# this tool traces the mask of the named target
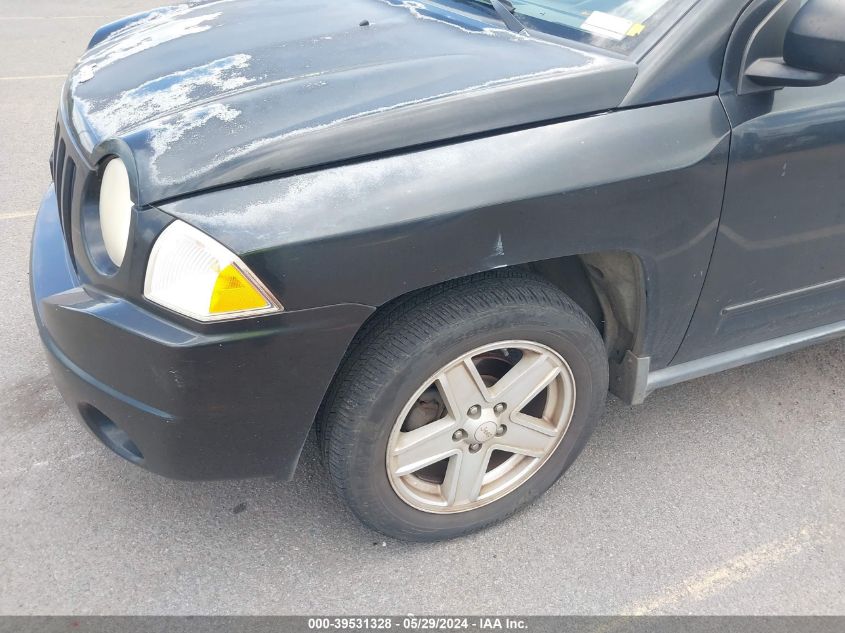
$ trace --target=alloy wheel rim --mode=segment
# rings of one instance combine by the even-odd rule
[[[520,487],[538,471],[558,447],[570,425],[576,401],[575,379],[568,364],[557,352],[544,345],[524,340],[505,340],[471,350],[446,365],[428,379],[407,402],[394,424],[387,446],[386,467],[391,486],[402,501],[419,510],[437,514],[451,514],[473,510],[498,500]]]

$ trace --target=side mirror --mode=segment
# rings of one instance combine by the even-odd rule
[[[773,88],[792,86],[817,86],[833,82],[839,75],[845,75],[845,2],[841,0],[809,0],[797,11],[787,27],[782,47],[782,57],[761,57],[748,66],[745,76],[759,86]]]
[[[816,72],[839,75],[845,75],[845,3],[840,0],[809,0],[801,9],[791,23],[787,31],[784,46],[784,60],[788,66]]]

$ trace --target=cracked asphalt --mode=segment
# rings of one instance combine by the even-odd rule
[[[52,385],[31,313],[28,290],[28,249],[35,210],[49,183],[48,162],[56,104],[63,78],[98,25],[156,4],[133,0],[0,0],[0,475],[0,614],[281,614],[326,613],[703,614],[845,614],[845,339],[657,392],[638,408],[611,399],[601,426],[574,467],[540,502],[503,524],[476,535],[443,544],[415,545],[387,540],[357,524],[332,493],[311,441],[292,483],[263,480],[205,483],[175,483],[141,471],[109,453],[75,420]]]

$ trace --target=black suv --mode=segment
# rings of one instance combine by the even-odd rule
[[[303,445],[313,425],[337,491],[364,522],[399,539],[430,540],[452,537],[497,521],[545,492],[575,459],[601,414],[608,390],[634,404],[657,388],[845,334],[845,79],[845,4],[840,0],[313,0],[215,0],[182,4],[126,18],[100,30],[64,85],[52,158],[53,184],[40,209],[34,233],[31,274],[34,309],[56,380],[66,400],[98,438],[120,456],[163,476],[192,479],[293,475]]]

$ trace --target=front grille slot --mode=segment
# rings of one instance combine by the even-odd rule
[[[63,141],[59,138],[54,155],[54,184],[56,188],[56,195],[59,196],[59,192],[62,182],[63,170],[66,154],[66,147]]]
[[[51,174],[55,183],[56,169],[56,159],[58,152],[59,142],[61,138],[60,133],[60,128],[57,122],[55,130],[55,137],[53,151],[50,158],[50,162]]]
[[[62,133],[61,126],[57,126],[56,137],[52,162],[54,186],[61,224],[71,258],[73,261],[72,234],[73,207],[75,202],[77,167]]]
[[[72,252],[71,239],[71,214],[74,190],[76,171],[76,166],[72,159],[67,158],[63,171],[63,175],[60,206],[61,222],[68,246],[69,252]]]

